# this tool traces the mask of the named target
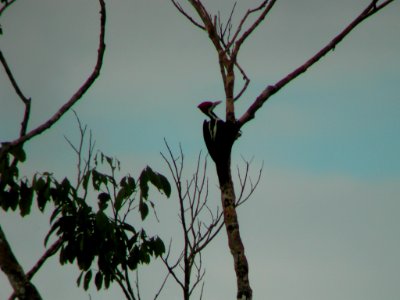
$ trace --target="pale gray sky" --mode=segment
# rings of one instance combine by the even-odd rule
[[[251,200],[239,210],[240,225],[250,264],[250,277],[255,299],[296,300],[396,300],[400,298],[400,231],[400,159],[400,98],[399,94],[400,4],[396,2],[366,22],[322,61],[271,99],[243,129],[243,133],[234,150],[234,164],[241,162],[241,155],[248,159],[254,157],[254,172],[264,161],[264,170],[260,185]],[[147,164],[167,175],[167,169],[159,154],[165,136],[174,148],[182,142],[189,174],[199,150],[205,150],[201,135],[203,116],[196,107],[200,101],[222,99],[223,91],[218,71],[216,54],[204,33],[195,28],[179,15],[169,1],[114,0],[107,3],[108,12],[105,61],[100,78],[75,108],[81,118],[92,130],[99,149],[122,160],[124,171],[136,175]],[[98,35],[98,3],[94,0],[53,1],[48,0],[26,1],[18,0],[0,19],[4,34],[0,39],[0,46],[23,90],[33,101],[31,127],[48,118],[76,89],[90,72],[95,60]],[[307,59],[344,27],[368,2],[364,0],[316,1],[280,0],[270,15],[243,47],[239,60],[252,80],[249,89],[237,106],[239,116],[267,84],[274,83]],[[26,174],[43,170],[53,171],[57,177],[73,176],[75,170],[73,153],[64,140],[64,134],[76,140],[78,135],[73,114],[69,113],[53,129],[26,145],[29,160],[22,168]],[[0,212],[0,221],[18,258],[27,270],[43,251],[42,241],[48,229],[48,216],[37,213],[23,219],[16,214]],[[206,272],[204,299],[233,299],[236,292],[232,261],[223,232],[204,253]],[[60,267],[54,257],[34,281],[45,299],[89,299],[88,295],[74,286],[78,273],[76,266]],[[0,141],[9,140],[18,134],[22,108],[4,74],[0,71]],[[160,223],[146,222],[149,231],[160,232],[166,242],[172,237],[177,244],[180,240],[176,198],[164,199],[154,192],[158,200]],[[144,299],[152,299],[165,271],[156,263],[149,268],[143,268],[141,282]],[[204,1],[209,10],[227,12],[235,1]],[[89,291],[93,299],[123,298],[117,287],[106,292]],[[182,299],[177,286],[171,279],[161,299]],[[0,299],[7,299],[10,291],[6,278],[0,273]],[[247,6],[254,7],[259,1],[238,1],[237,18]],[[211,184],[215,203],[219,201],[216,186]],[[209,168],[210,178],[215,178],[213,167]]]

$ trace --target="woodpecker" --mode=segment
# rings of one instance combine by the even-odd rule
[[[203,124],[203,135],[206,146],[211,157],[215,162],[217,158],[218,148],[218,142],[217,140],[220,135],[225,123],[216,115],[213,111],[216,106],[222,102],[218,101],[213,102],[209,101],[205,101],[198,105],[198,108],[206,115],[211,119],[209,121],[205,120]]]
[[[209,120],[205,120],[203,124],[203,134],[205,143],[209,153],[214,162],[218,164],[223,163],[227,163],[230,159],[230,155],[233,144],[236,139],[241,135],[240,128],[237,122],[226,122],[220,119],[213,111],[216,106],[222,102],[218,101],[213,102],[209,101],[205,101],[198,105],[198,108],[206,115],[211,119]]]
[[[208,123],[207,121],[207,125],[211,140],[215,141],[217,132],[217,124],[222,122],[222,121],[213,111],[213,110],[217,105],[221,103],[221,101],[217,101],[213,102],[209,101],[205,101],[198,105],[198,108],[206,115],[211,119]]]

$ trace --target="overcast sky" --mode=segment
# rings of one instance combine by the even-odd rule
[[[253,174],[263,163],[264,167],[260,185],[250,201],[239,208],[240,227],[250,266],[250,280],[256,299],[293,300],[394,300],[400,298],[400,158],[400,92],[400,2],[396,2],[360,26],[328,56],[269,100],[243,130],[243,134],[234,147],[233,166],[253,157]],[[204,117],[196,107],[201,101],[223,99],[223,91],[215,52],[206,35],[180,15],[169,1],[114,0],[107,2],[106,54],[100,78],[75,108],[81,119],[92,130],[98,149],[121,160],[124,171],[136,175],[148,164],[166,175],[168,171],[159,153],[165,150],[163,137],[177,150],[180,142],[186,155],[186,172],[190,174],[199,151],[206,149],[200,132]],[[0,19],[4,34],[0,38],[0,47],[23,91],[33,101],[31,128],[47,119],[68,99],[90,73],[96,58],[99,24],[97,1],[18,0]],[[271,14],[244,45],[238,60],[252,81],[248,90],[237,105],[237,116],[241,115],[260,92],[269,84],[273,84],[314,54],[359,13],[369,1],[363,0],[282,0],[277,2]],[[75,169],[73,151],[67,146],[64,135],[78,141],[77,126],[71,111],[49,131],[27,144],[28,160],[21,170],[29,175],[36,171],[53,171],[56,177],[73,176]],[[43,251],[43,239],[48,229],[48,216],[37,213],[23,219],[17,214],[0,212],[0,222],[18,258],[26,270],[31,267]],[[234,299],[236,291],[232,259],[227,246],[225,231],[205,250],[203,259],[206,266],[204,299]],[[79,272],[75,266],[60,267],[54,257],[34,280],[44,299],[90,299],[86,293],[74,286]],[[2,70],[0,76],[0,141],[17,138],[23,109]],[[153,196],[159,207],[160,224],[149,222],[144,225],[152,232],[160,232],[166,242],[172,237],[178,250],[180,237],[176,198],[165,199],[154,191]],[[141,290],[145,299],[152,299],[166,271],[157,263],[141,271]],[[203,1],[214,12],[221,11],[223,17],[227,17],[234,1]],[[90,291],[92,299],[122,299],[122,293],[116,288],[106,292]],[[171,279],[161,299],[182,299],[178,286]],[[7,299],[11,290],[4,275],[0,273],[0,299]],[[236,23],[247,7],[255,7],[260,1],[238,1]],[[213,202],[219,202],[217,186],[211,183]],[[215,179],[214,168],[209,168],[210,179]],[[215,111],[220,115],[225,110],[221,107]]]

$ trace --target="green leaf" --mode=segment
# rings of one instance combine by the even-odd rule
[[[68,194],[68,193],[72,187],[68,179],[65,177],[62,182],[61,185],[62,188],[65,193]]]
[[[2,208],[6,211],[10,208],[14,211],[18,205],[18,196],[19,198],[18,190],[14,187],[7,191],[0,191],[1,192],[0,197],[0,203]]]
[[[83,238],[79,241],[79,249],[77,253],[77,261],[79,268],[86,271],[90,268],[95,257],[95,255],[92,250],[94,250],[90,248],[95,246],[94,245]]]
[[[44,244],[46,247],[48,240],[54,231],[56,231],[61,225],[63,221],[61,220],[63,219],[60,219],[58,220],[54,223],[49,231],[46,236],[44,240]]]
[[[19,203],[20,213],[22,217],[23,217],[29,214],[30,213],[33,197],[33,189],[27,186],[28,185],[24,182],[21,182],[20,191],[20,199]]]
[[[102,286],[103,282],[103,276],[101,272],[99,270],[96,274],[95,279],[95,283],[97,290],[100,290]]]
[[[4,191],[0,190],[0,204],[1,208],[5,210],[6,211],[7,211],[5,207],[5,202],[7,201],[6,197],[6,193]]]
[[[105,274],[104,279],[104,283],[105,289],[108,289],[110,285],[111,277],[111,275],[109,274]]]
[[[55,208],[50,218],[50,224],[52,224],[55,219],[62,211],[62,206],[59,206]]]
[[[136,269],[139,262],[140,256],[140,251],[138,247],[136,245],[132,250],[129,255],[128,261],[128,265],[129,269],[133,270]]]
[[[158,173],[155,173],[155,177],[153,182],[152,180],[153,185],[155,185],[160,191],[164,192],[167,197],[169,198],[171,194],[171,187],[169,182],[166,177]]]
[[[79,287],[80,286],[82,277],[84,273],[84,271],[82,271],[76,281],[77,286]]]
[[[148,199],[148,189],[149,191],[148,183],[151,182],[160,192],[164,192],[165,193],[167,197],[169,197],[171,193],[171,187],[166,177],[154,171],[148,166],[142,172],[140,176],[140,183],[141,199]]]
[[[135,179],[130,176],[126,176],[122,178],[120,182],[120,186],[125,188],[129,188],[128,190],[132,192],[134,192],[134,191],[136,187]]]
[[[103,211],[99,211],[96,215],[96,223],[98,230],[99,230],[104,233],[110,231],[110,224],[109,220],[107,216]]]
[[[105,156],[106,159],[108,164],[109,165],[112,170],[113,168],[113,159],[111,157]]]
[[[68,262],[71,263],[75,260],[77,252],[77,246],[75,242],[71,240],[61,249],[60,254],[60,264],[64,264]]]
[[[19,188],[17,185],[13,185],[8,193],[8,198],[9,202],[8,203],[10,208],[14,211],[15,211],[18,205],[19,195]]]
[[[123,223],[120,225],[122,229],[123,228],[125,230],[129,231],[136,235],[137,233],[135,229],[132,225],[129,224],[124,222],[125,223]]]
[[[46,182],[41,178],[43,180],[44,184],[38,191],[37,189],[37,204],[40,211],[43,212],[45,208],[46,204],[50,199],[50,178],[48,177]]]
[[[82,185],[85,191],[87,191],[88,183],[90,178],[91,172],[92,171],[87,171],[84,175],[82,179]]]
[[[143,220],[147,217],[149,210],[148,206],[144,201],[140,201],[139,204],[139,211],[141,215],[141,219]]]
[[[141,247],[139,255],[140,259],[141,264],[142,263],[149,264],[150,262],[150,257],[149,252],[147,248],[148,247]]]
[[[127,179],[129,181],[127,182],[128,186],[132,189],[133,192],[136,188],[136,184],[134,178],[133,179],[130,175]]]
[[[45,185],[45,181],[42,176],[38,179],[36,179],[36,175],[35,174],[33,181],[32,186],[37,192],[41,190]]]
[[[158,237],[157,236],[154,240],[153,245],[153,251],[156,257],[160,256],[165,253],[165,246],[162,240]]]
[[[87,291],[89,287],[91,279],[92,279],[92,272],[90,269],[85,275],[84,280],[84,284],[83,286],[85,291]]]
[[[140,176],[140,199],[147,199],[148,197],[148,192],[149,190],[148,183],[150,179],[149,178],[149,169],[151,170],[148,166],[147,168],[143,170]]]
[[[103,184],[106,186],[107,186],[109,179],[112,180],[106,175],[101,173],[95,170],[92,170],[92,182],[93,186],[96,191],[99,191],[102,184]]]
[[[114,207],[117,212],[121,209],[123,202],[129,195],[126,188],[122,187],[118,192],[116,197],[115,200]]]
[[[128,240],[127,245],[128,249],[131,249],[132,248],[134,244],[136,244],[138,236],[139,235],[135,234]]]

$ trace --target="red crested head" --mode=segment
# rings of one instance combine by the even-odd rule
[[[209,101],[205,101],[201,103],[197,106],[197,107],[205,114],[211,118],[212,118],[216,117],[214,113],[213,114],[213,110],[219,103],[220,105],[221,101],[217,101],[213,102]]]

